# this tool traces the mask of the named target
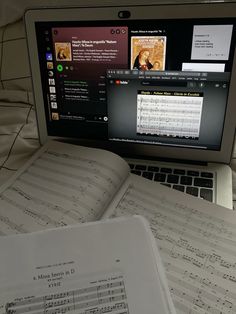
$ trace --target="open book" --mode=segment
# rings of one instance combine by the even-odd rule
[[[221,207],[168,188],[156,183],[134,175],[130,174],[129,167],[124,160],[110,152],[49,141],[0,191],[0,234],[23,233],[82,222],[96,220],[106,217],[112,217],[137,214],[144,216],[150,222],[164,265],[172,297],[178,314],[227,313],[236,313],[236,216],[234,212]]]
[[[153,236],[146,220],[140,216],[124,218],[119,218],[56,229],[51,229],[46,231],[0,238],[0,251],[5,253],[0,255],[0,314],[67,314],[100,314],[104,313],[117,314],[154,314],[176,314],[166,282],[159,274],[163,274],[161,261],[157,251]]]

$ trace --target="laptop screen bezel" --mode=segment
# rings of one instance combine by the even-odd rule
[[[114,6],[92,7],[63,7],[57,8],[53,7],[32,9],[28,9],[25,13],[25,22],[30,62],[37,120],[39,136],[41,144],[44,144],[48,139],[41,79],[37,44],[35,22],[42,22],[75,21],[89,21],[120,20],[119,16],[119,12],[124,11],[130,12],[129,20],[156,19],[213,18],[234,18],[236,10],[236,3],[201,3],[203,4],[155,5],[140,5],[124,7]],[[198,149],[171,147],[130,143],[110,143],[109,141],[99,142],[95,141],[93,145],[104,147],[128,155],[134,155],[146,157],[180,159],[200,161],[226,163],[230,162],[233,147],[235,131],[236,101],[236,53],[234,53],[234,57],[225,118],[220,151],[215,151]],[[89,140],[89,145],[93,144],[93,141]],[[82,142],[86,145],[86,140]]]

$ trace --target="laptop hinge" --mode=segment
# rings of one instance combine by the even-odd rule
[[[154,161],[158,161],[168,163],[172,163],[187,164],[192,165],[207,166],[208,164],[208,163],[204,161],[188,160],[167,158],[155,157],[145,156],[135,155],[137,156],[131,155],[125,155],[127,156],[122,155],[122,157],[127,158],[134,159],[138,159]]]

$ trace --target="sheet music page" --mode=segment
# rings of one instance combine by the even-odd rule
[[[96,220],[100,218],[109,203],[120,186],[129,174],[129,168],[125,161],[116,155],[107,151],[51,141],[42,148],[11,180],[6,185],[1,187],[0,194],[0,235],[16,233],[24,233],[49,228],[68,225],[80,222]]]
[[[107,221],[85,224],[51,230],[46,230],[42,232],[5,237],[0,237],[0,251],[5,253],[0,255],[0,314],[67,314],[100,314],[104,313],[119,314],[175,314],[174,310],[166,303],[158,275],[157,265],[152,248],[150,236],[143,218],[137,216],[129,218],[120,218]]]
[[[137,176],[132,175],[107,211],[104,217],[113,217],[136,214],[145,216],[150,224],[157,243],[162,260],[165,268],[169,286],[176,310],[178,314],[200,314],[211,313],[217,314],[236,313],[236,214],[227,209],[170,189]]]

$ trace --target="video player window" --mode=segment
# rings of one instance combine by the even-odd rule
[[[160,73],[164,71],[211,73],[226,73],[229,78],[232,67],[236,35],[235,29],[236,25],[235,19],[197,19],[175,20],[142,20],[74,22],[36,22],[36,29],[40,67],[48,134],[54,136],[96,139],[108,140],[108,129],[109,119],[107,97],[106,74],[107,69]],[[205,96],[201,90],[196,93],[176,95],[176,89],[168,89],[169,95],[161,94],[166,92],[165,88],[158,90],[159,95],[155,95],[156,89],[149,88],[148,94],[146,88],[139,88],[137,95],[137,121],[136,133],[142,136],[149,136],[187,138],[195,143],[201,139],[201,125],[203,117]],[[147,118],[144,107],[155,99],[161,102],[164,98],[170,105],[165,109],[169,120],[168,126],[160,121],[155,123],[156,114],[154,112],[152,124],[144,122]],[[175,123],[181,116],[192,121],[190,129],[186,119],[183,125],[182,129]],[[178,113],[174,108],[178,101]],[[219,144],[211,146],[215,149],[219,148]]]
[[[215,150],[219,149],[221,141],[221,136],[224,124],[224,120],[229,83],[229,73],[202,72],[146,71],[142,73],[134,70],[108,70],[107,75],[108,121],[108,136],[110,140],[116,141],[131,142],[160,145],[171,145],[183,147],[208,149]]]

